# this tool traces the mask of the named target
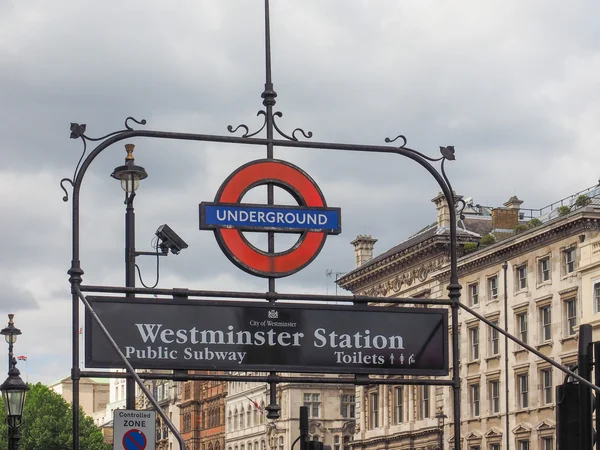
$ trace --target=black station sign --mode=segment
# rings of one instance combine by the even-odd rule
[[[96,313],[132,366],[138,369],[195,369],[255,371],[436,375],[448,375],[448,318],[446,309],[426,309],[422,308],[277,304],[247,302],[109,298],[105,297],[88,297]],[[124,367],[117,354],[88,312],[86,316],[85,355],[86,366],[96,368],[115,368]]]

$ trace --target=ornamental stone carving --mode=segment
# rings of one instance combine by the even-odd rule
[[[363,292],[363,295],[375,297],[386,297],[386,296],[399,293],[404,287],[409,287],[418,280],[420,282],[425,282],[430,274],[432,272],[441,268],[445,265],[449,263],[449,257],[442,257],[428,261],[424,264],[409,271],[401,274],[391,279],[381,283],[368,289]]]

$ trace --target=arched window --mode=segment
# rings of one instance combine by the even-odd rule
[[[216,407],[218,408],[215,408],[215,421],[214,426],[218,426],[221,425],[220,418],[220,407]]]
[[[258,441],[255,441],[254,444],[254,450],[259,450],[259,446]]]
[[[284,450],[284,438],[283,436],[279,436],[279,450]]]
[[[208,450],[213,450],[213,448],[212,443],[209,443],[208,446]]]
[[[251,413],[251,409],[252,409],[251,405],[248,405],[247,409],[246,416],[247,427],[251,427],[252,426]]]
[[[260,421],[262,425],[263,424],[265,423],[265,415],[264,410],[265,412],[265,406],[264,401],[261,401],[261,412],[262,410],[261,419]]]
[[[215,443],[214,450],[220,450],[220,445],[218,441]]]
[[[340,437],[339,435],[335,435],[334,438],[334,450],[340,450]]]
[[[237,430],[239,425],[238,418],[238,412],[237,408],[235,408],[233,416],[234,426],[234,430]]]
[[[227,430],[229,431],[233,431],[232,426],[232,414],[231,410],[229,410],[227,420]],[[231,450],[230,448],[229,450]]]
[[[343,437],[343,450],[350,450],[351,448],[351,436],[347,435]]]
[[[265,440],[261,440],[261,450],[265,450],[266,448],[266,444]]]

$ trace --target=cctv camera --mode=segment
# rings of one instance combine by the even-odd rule
[[[187,248],[188,244],[175,233],[168,225],[165,224],[160,226],[157,230],[155,234],[159,238],[161,242],[159,246],[165,254],[169,249],[174,254],[178,254],[181,250]]]

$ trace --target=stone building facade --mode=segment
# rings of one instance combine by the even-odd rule
[[[526,220],[533,211],[521,209],[521,201],[514,196],[502,207],[492,208],[475,205],[468,201],[463,220],[459,221],[459,281],[462,286],[461,301],[561,364],[572,367],[577,360],[577,331],[580,323],[591,323],[594,327],[594,339],[600,339],[600,201],[600,187],[588,189],[589,201],[577,206],[572,198],[549,209],[538,211],[537,221]],[[500,450],[507,447],[518,450],[552,450],[556,449],[555,388],[564,378],[561,372],[501,335],[461,309],[459,319],[461,395],[461,448],[469,450]],[[447,387],[401,386],[357,386],[357,423],[353,447],[366,450],[393,449],[437,449],[442,439],[444,448],[454,448],[452,391]],[[438,213],[436,222],[409,239],[379,256],[372,258],[373,238],[360,236],[354,241],[358,267],[338,280],[339,285],[355,293],[380,296],[446,298],[449,280],[448,255],[448,220],[447,207],[438,195],[434,200]],[[442,411],[447,417],[444,428],[440,430],[435,416]],[[370,247],[371,255],[365,255],[365,240]]]
[[[276,420],[270,420],[266,418],[265,406],[268,402],[268,386],[264,383],[231,382],[229,386],[227,401],[227,419],[226,450],[289,450],[299,435],[299,416],[300,406],[307,406],[309,410],[309,433],[312,440],[317,440],[331,446],[332,450],[350,450],[355,424],[355,390],[353,385],[343,384],[324,384],[280,383],[277,387],[277,403],[281,407],[280,418]],[[295,450],[299,449],[300,444],[296,443]]]

